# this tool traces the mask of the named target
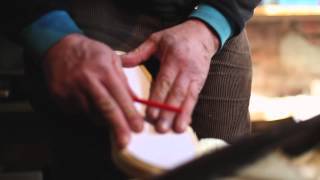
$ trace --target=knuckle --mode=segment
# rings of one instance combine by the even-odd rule
[[[170,78],[171,80],[170,76],[165,74],[166,75],[162,75],[159,79],[159,84],[158,89],[167,91],[170,87],[171,86],[171,82]]]
[[[180,64],[185,66],[187,64],[188,60],[185,54],[186,54],[187,50],[185,53],[185,51],[180,49],[181,48],[176,48],[174,51],[174,55],[175,59],[180,61],[182,63]]]
[[[88,86],[89,83],[90,85],[91,79],[93,79],[94,74],[87,68],[78,68],[70,77],[68,81],[69,83],[67,84],[71,84],[76,87],[84,87]]]
[[[177,40],[176,36],[175,36],[171,34],[166,34],[165,39],[164,37],[164,42],[170,47],[173,49],[175,49],[177,45]]]
[[[171,86],[171,81],[169,76],[166,75],[162,75],[164,76],[159,77],[158,82],[156,83],[154,88],[152,88],[153,92],[155,97],[160,98],[164,98],[169,91],[169,90]]]
[[[129,107],[125,109],[125,113],[127,117],[131,119],[132,118],[133,119],[138,117],[138,115],[134,108],[131,108]]]
[[[188,95],[191,99],[195,101],[197,100],[202,88],[201,84],[197,83],[193,83],[192,87],[191,87]]]
[[[159,80],[160,82],[169,83],[171,80],[172,79],[171,74],[170,72],[165,72],[160,75],[159,76]]]
[[[114,59],[113,57],[111,61],[113,66],[112,70],[115,70],[115,68],[121,68],[122,67],[122,63],[120,59],[118,57],[114,57]]]
[[[155,43],[158,41],[159,37],[160,36],[156,33],[154,33],[150,35],[148,39],[150,42]]]
[[[186,95],[186,90],[184,88],[180,87],[176,87],[172,90],[171,94],[172,92],[172,98],[173,96],[176,100],[180,101],[184,100],[183,99]]]
[[[172,48],[172,50],[174,54],[176,57],[177,58],[182,59],[186,59],[186,57],[192,57],[188,55],[192,52],[192,47],[189,46],[185,43],[181,43]]]
[[[157,99],[162,98],[164,98],[166,95],[165,91],[161,90],[160,88],[156,88],[153,93],[153,96],[157,98]]]
[[[102,112],[105,116],[110,117],[110,114],[114,112],[116,107],[113,102],[103,99],[99,99],[101,100],[98,100],[99,109],[101,110],[101,114]]]
[[[191,91],[189,94],[190,99],[194,100],[192,101],[197,101],[198,99],[198,97],[199,93],[195,91]]]
[[[89,75],[90,74],[88,70],[84,67],[79,67],[75,72],[74,70],[73,76],[73,80],[77,81],[81,81],[87,78]]]
[[[90,59],[92,59],[94,62],[99,64],[105,62],[106,59],[111,60],[113,60],[113,55],[110,54],[102,51],[96,51],[89,56],[91,56]]]
[[[125,127],[117,122],[118,121],[115,121],[111,122],[112,127],[114,131],[118,137],[119,138],[122,136],[126,135],[128,133]]]

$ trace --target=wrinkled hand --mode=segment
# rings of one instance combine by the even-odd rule
[[[183,108],[179,115],[171,112],[150,107],[147,110],[147,118],[156,125],[157,131],[164,133],[171,129],[177,132],[183,132],[191,122],[191,116],[201,90],[208,74],[211,59],[216,52],[219,45],[217,37],[209,30],[207,26],[200,21],[196,20],[189,20],[181,24],[153,34],[143,43],[133,51],[127,54],[122,56],[123,65],[127,67],[135,66],[147,60],[152,56],[156,56],[160,61],[160,71],[152,85],[150,93],[150,100],[156,101]]]
[[[110,124],[115,134],[119,147],[123,147],[129,142],[131,129],[137,132],[142,131],[143,125],[143,119],[138,113],[133,105],[132,95],[125,76],[122,70],[121,60],[119,56],[115,54],[113,50],[104,44],[90,39],[84,36],[76,34],[66,36],[49,50],[46,56],[43,66],[49,89],[57,103],[64,107],[63,109],[71,111],[76,107],[84,112],[88,113],[93,109],[98,110],[100,116]]]

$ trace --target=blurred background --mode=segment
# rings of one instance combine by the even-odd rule
[[[251,46],[253,61],[253,78],[252,95],[250,107],[251,118],[253,122],[273,121],[286,119],[290,119],[296,121],[301,121],[307,119],[320,113],[320,75],[320,0],[264,0],[261,4],[255,11],[255,15],[247,26],[248,35]]]

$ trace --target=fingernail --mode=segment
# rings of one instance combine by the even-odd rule
[[[171,127],[171,121],[165,120],[160,120],[160,124],[159,129],[161,132],[167,132]]]
[[[182,121],[179,125],[178,128],[178,132],[184,132],[187,128],[188,125],[186,121]]]
[[[124,135],[120,138],[120,142],[118,142],[118,147],[121,149],[125,148],[129,142],[130,141],[130,137],[128,135]]]
[[[155,121],[156,120],[159,113],[159,111],[153,108],[151,109],[149,109],[147,113],[148,119],[151,121]]]
[[[140,118],[136,118],[134,121],[135,131],[137,132],[141,132],[143,129],[143,122]]]

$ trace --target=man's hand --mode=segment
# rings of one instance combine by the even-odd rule
[[[156,129],[160,132],[166,132],[171,128],[178,132],[183,132],[191,122],[191,116],[199,94],[205,82],[210,66],[210,60],[216,52],[219,45],[218,39],[205,24],[197,20],[189,20],[181,24],[173,27],[153,34],[135,50],[127,54],[122,56],[123,65],[128,67],[135,66],[147,60],[152,56],[156,56],[160,61],[160,71],[152,85],[150,95],[150,100],[156,101],[183,108],[181,113],[176,115],[174,113],[149,107],[147,110],[147,118],[156,125]]]
[[[113,50],[104,44],[93,40],[81,35],[75,34],[66,36],[48,51],[43,66],[49,88],[55,100],[66,110],[74,110],[74,107],[88,113],[93,109],[97,110],[103,119],[107,121],[111,126],[115,134],[119,147],[123,147],[129,142],[131,129],[137,132],[142,131],[143,125],[143,119],[138,113],[133,105],[132,95],[125,76],[122,70],[121,60],[119,56],[115,54]]]

